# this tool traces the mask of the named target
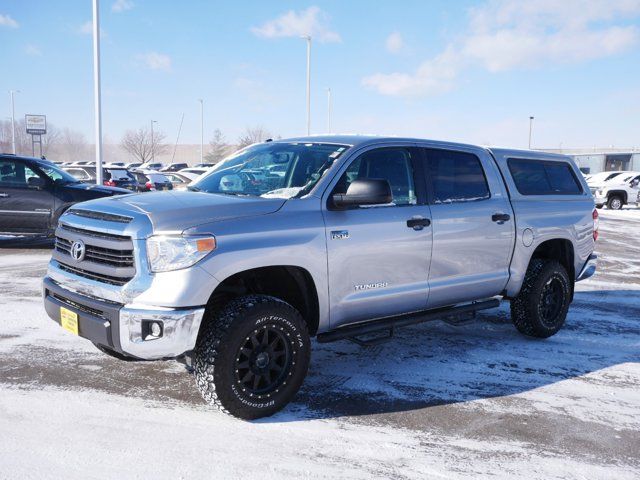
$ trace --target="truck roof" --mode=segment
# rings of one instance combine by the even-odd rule
[[[551,158],[562,159],[568,159],[565,155],[532,150],[495,147],[455,142],[433,140],[424,138],[357,134],[322,134],[318,135],[314,135],[275,140],[273,142],[315,142],[346,145],[353,147],[359,147],[382,142],[393,141],[398,141],[410,143],[415,142],[427,142],[435,147],[449,148],[456,147],[468,147],[481,148],[490,152],[495,156],[523,156],[534,159],[547,159]]]

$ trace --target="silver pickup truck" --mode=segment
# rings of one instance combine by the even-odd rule
[[[49,316],[67,330],[92,341],[103,352],[122,359],[162,359],[186,356],[192,360],[197,386],[206,401],[235,416],[248,419],[271,415],[289,402],[301,386],[309,365],[311,335],[322,343],[346,338],[365,345],[387,340],[398,327],[433,319],[461,316],[498,306],[501,300],[509,300],[513,322],[518,330],[529,337],[548,338],[561,328],[573,297],[574,283],[594,274],[596,261],[597,215],[590,191],[572,159],[564,156],[414,139],[361,136],[316,136],[266,142],[247,147],[219,163],[184,191],[128,195],[85,202],[68,210],[60,219],[53,254],[43,286],[44,304]]]

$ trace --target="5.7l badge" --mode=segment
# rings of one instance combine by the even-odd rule
[[[350,235],[349,236],[349,231],[345,230],[341,230],[337,231],[331,231],[331,239],[334,240],[340,240],[349,239]]]

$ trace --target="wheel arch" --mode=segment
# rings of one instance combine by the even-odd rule
[[[608,199],[613,196],[618,196],[622,199],[623,205],[628,203],[628,195],[626,191],[624,190],[611,190],[607,192],[607,199]]]
[[[208,318],[212,318],[211,314],[233,299],[243,295],[258,294],[269,295],[284,300],[298,310],[306,322],[311,336],[315,335],[319,329],[320,314],[318,293],[315,281],[309,271],[303,267],[292,265],[272,265],[252,268],[235,273],[223,279],[217,286],[210,296],[205,309],[205,317],[200,328],[201,332]]]

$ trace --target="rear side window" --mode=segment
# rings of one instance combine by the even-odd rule
[[[519,193],[523,195],[549,195],[578,194],[582,193],[582,189],[576,178],[570,165],[565,162],[548,162],[535,160],[517,159],[508,159],[508,166]]]
[[[448,203],[483,200],[490,198],[490,192],[481,163],[478,157],[470,153],[444,150],[426,149],[427,163],[427,171],[432,187],[434,203]]]

